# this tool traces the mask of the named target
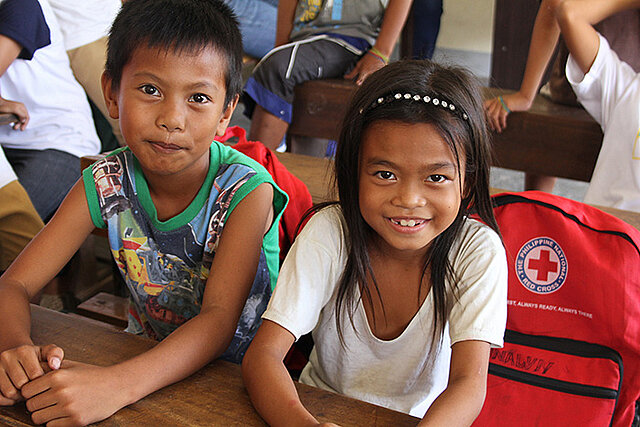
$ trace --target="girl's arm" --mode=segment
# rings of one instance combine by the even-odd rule
[[[388,58],[391,54],[401,32],[412,5],[412,0],[390,0],[384,14],[384,18],[380,28],[380,32],[372,49],[376,50]],[[353,70],[344,76],[345,79],[352,79],[357,78],[356,83],[361,86],[367,76],[371,74],[386,65],[380,57],[367,53],[359,60]]]
[[[0,34],[0,77],[4,74],[8,68],[17,57],[22,49],[22,46],[12,39],[4,35]],[[12,126],[16,130],[23,130],[25,129],[29,119],[29,114],[23,103],[7,100],[0,96],[0,113],[7,113],[14,114],[18,117],[18,121]]]
[[[297,0],[280,0],[278,4],[276,33],[275,40],[275,47],[288,43],[291,32],[293,28],[293,21],[297,4]]]
[[[488,367],[490,344],[483,341],[462,341],[455,343],[452,347],[449,378],[447,387],[433,403],[419,424],[421,426],[470,426],[480,412],[485,399]]]
[[[48,361],[50,368],[55,369],[63,358],[62,350],[54,346],[39,347],[33,345],[30,336],[30,311],[29,302],[59,271],[75,253],[94,227],[90,217],[82,180],[79,180],[70,191],[54,216],[44,228],[27,246],[0,278],[0,318],[3,319],[0,332],[0,405],[9,405],[20,399],[19,389],[29,381],[39,377],[44,373],[40,365],[40,361]]]
[[[255,277],[264,233],[271,227],[273,219],[273,187],[269,184],[261,184],[238,204],[228,219],[212,264],[211,271],[205,290],[201,312],[176,330],[154,348],[127,361],[108,367],[76,365],[50,373],[24,386],[22,392],[27,399],[27,407],[32,413],[32,420],[39,424],[55,419],[64,419],[77,423],[86,424],[106,418],[121,408],[138,400],[154,391],[187,377],[221,354],[228,347]]]
[[[242,367],[243,380],[254,406],[263,419],[270,425],[274,426],[301,425],[319,425],[318,421],[305,409],[300,400],[293,382],[283,362],[284,358],[294,342],[294,335],[284,328],[273,322],[265,319],[259,328],[243,360]]]
[[[621,11],[640,7],[640,0],[582,0],[580,1],[566,1],[558,8],[556,15],[561,31],[571,55],[584,74],[588,73],[597,55],[599,47],[599,37],[593,25],[610,16]]]
[[[494,98],[485,102],[485,108],[491,129],[500,132],[506,127],[506,118],[510,111],[525,111],[529,110],[538,91],[545,70],[551,58],[559,38],[560,30],[555,18],[556,10],[564,0],[543,0],[539,9],[534,25],[523,79],[519,91],[502,97],[502,101],[498,98]]]

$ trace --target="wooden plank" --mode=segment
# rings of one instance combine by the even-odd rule
[[[117,326],[123,329],[128,325],[128,311],[129,303],[127,298],[114,295],[104,292],[100,292],[77,306],[77,310],[78,314],[103,322]]]
[[[174,425],[265,426],[264,422],[253,408],[243,384],[239,365],[219,360],[211,363],[186,379],[162,389],[129,406],[125,407],[109,418],[96,425],[102,426],[139,425],[143,426]],[[124,361],[153,347],[157,343],[152,340],[100,326],[88,320],[76,318],[32,305],[32,338],[36,344],[55,343],[65,349],[65,355],[68,359],[105,366]],[[302,402],[322,422],[334,421],[344,426],[378,425],[415,426],[419,420],[408,415],[301,384],[296,383]],[[24,403],[11,407],[0,407],[0,424],[14,426],[31,425]]]
[[[295,87],[292,111],[292,120],[287,134],[338,140],[342,120],[346,113],[348,104],[357,86],[352,82],[341,79],[322,79],[309,81]]]
[[[556,104],[541,96],[537,96],[530,111],[526,112],[515,112],[510,114],[507,129],[494,135],[495,166],[511,169],[589,182],[601,147],[602,133],[600,127],[584,109]],[[289,135],[315,137],[338,140],[342,119],[356,87],[353,83],[339,79],[310,81],[296,87],[293,108],[292,122],[289,128]],[[483,95],[487,98],[512,92],[491,88],[486,88]]]
[[[600,126],[584,109],[556,104],[540,95],[537,96],[531,109],[526,112],[512,112],[508,117],[507,128],[501,133],[493,133],[493,139],[495,159],[493,166],[589,182],[601,147],[603,135]],[[498,89],[485,89],[484,94],[487,98],[513,92]]]

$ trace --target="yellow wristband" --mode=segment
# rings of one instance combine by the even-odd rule
[[[386,64],[388,64],[389,60],[389,57],[383,54],[377,49],[375,47],[371,47],[371,48],[369,51],[369,52],[378,57]]]

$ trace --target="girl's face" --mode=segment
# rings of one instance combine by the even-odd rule
[[[391,121],[379,121],[369,126],[363,134],[359,164],[359,206],[363,218],[376,232],[376,242],[383,252],[390,255],[423,257],[432,241],[454,222],[460,207],[462,195],[460,189],[464,187],[464,182],[460,182],[459,176],[464,177],[464,169],[459,174],[455,156],[433,125],[423,123],[413,124]],[[460,165],[464,168],[464,159],[461,154]]]

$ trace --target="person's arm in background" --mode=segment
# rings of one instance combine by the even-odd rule
[[[18,57],[22,49],[22,46],[12,39],[1,34],[0,35],[0,77],[4,74],[13,61]],[[13,128],[17,130],[24,130],[28,124],[29,116],[27,109],[22,103],[5,99],[0,95],[0,113],[7,113],[14,114],[18,117],[18,121],[14,124]]]
[[[559,38],[560,31],[555,16],[555,11],[564,0],[543,0],[539,9],[534,25],[523,79],[519,90],[512,94],[487,100],[484,104],[490,128],[498,132],[506,128],[507,117],[510,111],[525,111],[529,110],[538,91],[543,75],[552,56]]]
[[[610,16],[621,11],[640,7],[640,0],[567,0],[556,11],[557,22],[572,57],[584,74],[588,73],[597,55],[599,47],[599,37],[593,25]]]
[[[277,21],[275,41],[275,47],[288,43],[291,32],[293,28],[293,21],[297,4],[297,0],[280,0],[278,4]]]
[[[411,8],[412,0],[390,0],[388,5],[385,11],[379,34],[372,49],[379,52],[387,58],[390,56],[401,32]],[[367,52],[357,63],[355,67],[343,77],[346,79],[354,79],[358,85],[362,84],[367,76],[381,68],[387,63],[378,56]]]

